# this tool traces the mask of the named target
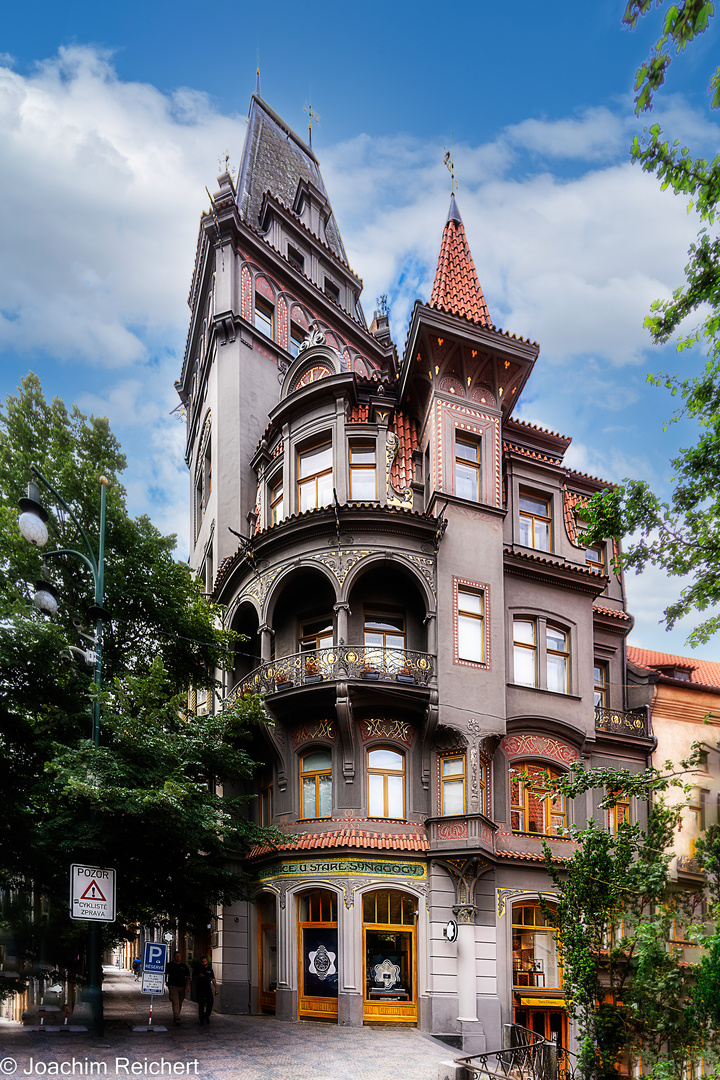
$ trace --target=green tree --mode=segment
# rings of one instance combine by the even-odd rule
[[[602,792],[600,811],[610,810],[621,798],[632,797],[649,808],[646,821],[622,822],[614,832],[591,819],[586,828],[573,827],[571,834],[577,846],[571,858],[560,868],[546,846],[545,863],[559,895],[555,910],[545,907],[549,919],[557,926],[563,959],[564,992],[570,1016],[577,1021],[580,1033],[579,1069],[584,1080],[616,1080],[620,1066],[642,1060],[643,1075],[658,1080],[683,1080],[703,1057],[707,1068],[717,1060],[718,1040],[716,999],[720,982],[720,946],[716,941],[715,921],[718,915],[717,875],[708,874],[710,904],[704,887],[695,892],[683,891],[670,877],[673,840],[684,802],[666,803],[663,797],[670,787],[684,785],[670,764],[665,772],[650,768],[636,775],[626,770],[572,768],[566,776],[551,781],[548,786],[572,799],[596,788]],[[706,946],[700,964],[688,964],[682,949],[674,945],[673,926],[681,925],[686,938]],[[706,866],[720,863],[720,839],[711,830],[697,852]]]
[[[13,890],[1,918],[22,957],[73,969],[84,924],[70,922],[67,913],[69,865],[75,860],[116,867],[118,874],[118,921],[106,935],[120,935],[126,923],[152,923],[165,918],[205,925],[211,905],[241,896],[245,881],[236,861],[253,843],[275,835],[252,825],[240,793],[253,772],[252,745],[259,743],[264,714],[258,697],[247,697],[206,716],[187,715],[189,687],[216,689],[215,671],[231,664],[234,636],[220,628],[220,611],[207,600],[196,577],[174,557],[175,538],[162,536],[146,517],[129,518],[120,478],[126,461],[106,421],[44,399],[38,379],[31,373],[0,410],[0,786],[0,887]],[[98,537],[100,474],[109,480],[107,499],[105,605],[112,619],[104,639],[101,746],[94,751],[91,740],[92,670],[68,659],[67,646],[81,644],[77,624],[93,625],[87,614],[94,595],[89,572],[71,556],[48,560],[45,573],[57,584],[61,599],[57,617],[42,616],[31,602],[34,582],[43,575],[43,555],[19,536],[17,503],[29,478],[34,463],[72,506],[89,537]],[[51,505],[50,547],[78,548],[75,524]]]
[[[658,385],[664,385],[681,403],[671,422],[683,417],[697,423],[698,435],[695,444],[681,450],[672,462],[674,472],[673,489],[668,501],[661,500],[645,482],[628,480],[618,489],[595,496],[587,511],[588,541],[631,535],[635,537],[619,557],[619,564],[641,572],[649,563],[664,569],[669,575],[690,578],[675,601],[663,613],[668,630],[692,611],[704,612],[720,603],[720,246],[716,218],[720,193],[720,154],[710,161],[692,155],[689,149],[667,139],[659,125],[652,125],[642,138],[633,140],[632,159],[657,176],[662,187],[688,198],[688,209],[697,212],[702,227],[688,254],[684,283],[675,290],[670,300],[656,300],[646,321],[654,344],[664,344],[679,333],[677,348],[684,360],[692,346],[702,344],[706,357],[702,370],[686,376],[664,372],[648,377]],[[655,7],[660,9],[661,31],[648,59],[639,68],[636,78],[636,112],[651,110],[655,94],[663,85],[672,59],[707,29],[714,14],[714,4],[703,0],[690,0],[664,5],[663,0],[629,0],[623,21],[632,28]],[[720,627],[720,616],[713,613],[702,620],[689,637],[691,645],[705,643]],[[711,108],[720,107],[720,67],[710,74],[708,90]],[[697,320],[690,330],[680,330],[688,318]]]

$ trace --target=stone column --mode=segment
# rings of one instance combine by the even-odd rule
[[[262,662],[269,662],[271,658],[272,644],[272,639],[273,629],[267,624],[263,623],[258,628],[260,637],[261,653],[261,658]]]
[[[433,656],[437,656],[437,616],[435,611],[429,611],[426,616],[424,621],[427,628],[427,647],[426,651]]]
[[[349,605],[347,601],[341,601],[334,604],[333,609],[336,615],[337,627],[337,645],[344,645],[348,644],[348,617],[350,613]]]
[[[277,949],[278,979],[276,995],[276,1015],[279,1020],[297,1020],[297,992],[293,985],[294,979],[293,974],[296,963],[295,897],[285,895],[286,904],[279,903],[277,911]]]
[[[455,906],[453,910],[456,915],[458,924],[457,959],[458,1004],[459,1012],[458,1019],[463,1041],[463,1053],[468,1054],[483,1053],[486,1047],[483,1027],[477,1016],[475,917],[475,905],[468,904]]]

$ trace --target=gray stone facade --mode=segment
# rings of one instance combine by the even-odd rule
[[[202,217],[190,302],[192,317],[179,393],[187,414],[187,461],[193,483],[191,564],[226,611],[226,623],[246,635],[224,693],[262,692],[271,722],[255,752],[265,764],[250,813],[286,831],[286,845],[251,855],[256,897],[219,911],[213,953],[224,1012],[273,1011],[290,1020],[305,1015],[343,1024],[406,1022],[456,1039],[467,1050],[500,1046],[502,1025],[516,1018],[565,1041],[561,979],[549,935],[530,922],[538,893],[553,894],[540,857],[543,838],[560,858],[573,848],[562,829],[597,812],[592,797],[563,809],[532,798],[511,775],[520,768],[563,770],[576,761],[643,768],[651,745],[646,711],[626,711],[625,638],[632,624],[609,549],[587,552],[578,532],[578,508],[604,484],[563,464],[570,439],[513,419],[513,410],[538,358],[539,346],[493,328],[484,304],[453,198],[431,304],[415,304],[403,357],[398,359],[383,309],[368,329],[359,304],[361,281],[350,268],[315,157],[265,103],[254,96],[238,183],[222,175],[212,211]],[[444,254],[452,243],[467,254],[464,268]]]

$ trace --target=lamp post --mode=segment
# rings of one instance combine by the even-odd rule
[[[104,476],[100,476],[100,524],[97,554],[74,511],[36,467],[31,466],[34,478],[42,484],[62,506],[77,527],[84,542],[85,551],[70,548],[58,549],[42,554],[44,559],[62,556],[74,556],[84,562],[94,577],[94,604],[90,612],[96,623],[94,638],[94,651],[85,654],[94,664],[94,682],[96,690],[92,708],[92,742],[95,749],[99,748],[100,734],[100,700],[103,621],[108,617],[104,607],[104,573],[106,492],[109,482]],[[19,529],[24,538],[38,548],[44,547],[48,540],[47,520],[49,515],[40,502],[39,488],[35,481],[28,484],[27,496],[19,501],[21,513],[18,520]],[[102,1034],[103,1022],[102,990],[100,980],[100,960],[98,928],[96,923],[90,921],[88,947],[88,969],[89,979],[84,996],[90,1007],[92,1029],[97,1034]],[[50,583],[42,581],[36,584],[33,601],[40,610],[48,614],[56,614],[58,607],[57,589]],[[95,810],[91,809],[91,825],[95,823]]]

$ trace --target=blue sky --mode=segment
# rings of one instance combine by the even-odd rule
[[[148,512],[162,530],[179,533],[179,554],[187,554],[188,500],[181,423],[172,413],[188,322],[187,297],[199,219],[226,150],[237,167],[259,48],[263,97],[298,131],[305,130],[308,101],[320,116],[312,137],[352,266],[365,281],[364,306],[370,315],[379,293],[389,294],[394,337],[401,351],[413,301],[428,297],[450,191],[442,155],[454,132],[460,208],[494,323],[540,342],[540,358],[518,415],[572,436],[571,466],[610,479],[639,476],[661,489],[670,481],[669,456],[694,436],[687,426],[662,427],[673,406],[666,394],[645,384],[646,372],[700,362],[651,347],[642,323],[651,302],[678,286],[695,225],[684,204],[629,163],[628,146],[643,124],[632,116],[632,77],[657,32],[656,15],[631,34],[621,26],[624,0],[493,3],[316,3],[310,7],[280,1],[271,8],[245,2],[218,9],[192,2],[40,3],[6,11],[0,38],[0,236],[0,393],[12,392],[29,368],[40,374],[45,391],[109,418],[130,459],[126,480],[132,512]],[[717,59],[718,29],[714,27],[674,63],[652,119],[697,152],[716,154],[719,120],[707,110],[706,86]],[[676,587],[656,572],[628,583],[636,645],[685,653],[683,627],[669,635],[657,623]],[[698,652],[717,659],[716,643]]]

